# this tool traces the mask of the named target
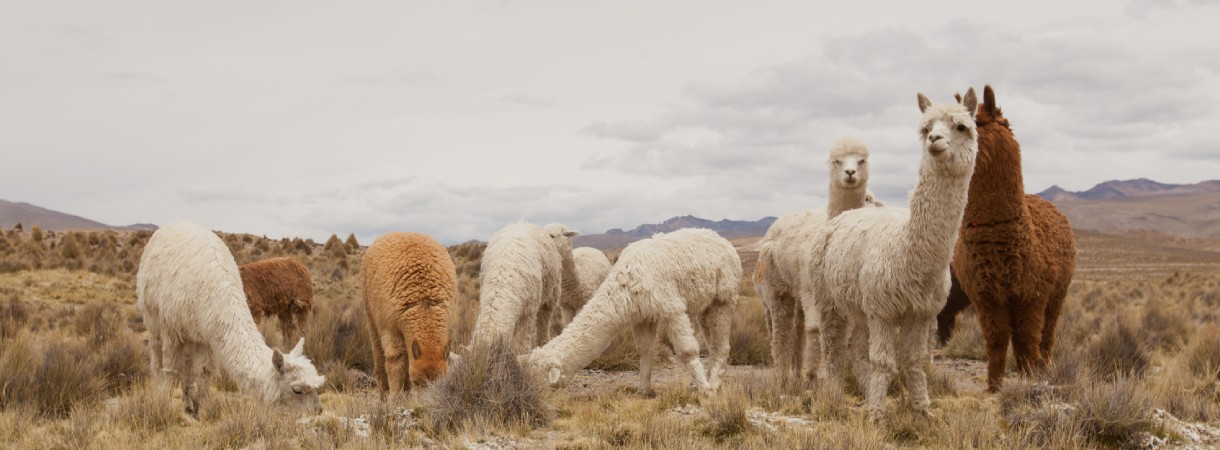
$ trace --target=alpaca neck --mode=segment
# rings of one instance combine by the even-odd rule
[[[836,185],[835,181],[831,181],[829,191],[831,194],[828,202],[827,209],[828,219],[832,219],[837,216],[842,212],[863,207],[865,203],[867,192],[866,188],[862,185],[850,188],[844,188]]]
[[[570,301],[583,298],[585,294],[582,289],[578,278],[575,263],[570,251],[563,255],[562,262],[561,288],[563,301]]]
[[[1019,145],[1014,139],[1010,130],[998,125],[990,125],[979,128],[979,152],[974,174],[969,185],[969,198],[963,220],[967,223],[982,225],[1011,222],[1026,214],[1024,203],[1025,198]]]
[[[905,228],[907,253],[912,259],[921,262],[920,266],[930,268],[947,267],[951,257],[952,250],[957,239],[967,198],[968,183],[971,178],[969,170],[964,176],[947,176],[936,174],[932,168],[921,167],[920,177],[910,200],[910,218]]]
[[[561,334],[550,341],[543,347],[544,351],[551,352],[560,358],[563,372],[570,375],[587,366],[602,353],[612,340],[618,336],[634,320],[634,303],[625,289],[609,288],[611,289],[599,289],[592,299],[583,307],[570,324],[566,326]]]
[[[237,316],[217,317],[221,323],[213,329],[223,330],[219,343],[215,348],[211,356],[220,367],[238,386],[242,393],[259,398],[270,404],[278,399],[277,372],[272,363],[273,351],[265,342],[263,337],[250,318],[243,319],[242,314]]]

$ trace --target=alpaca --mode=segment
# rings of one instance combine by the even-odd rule
[[[374,371],[383,399],[387,394],[407,391],[439,377],[447,372],[448,340],[447,320],[450,305],[456,305],[458,296],[455,267],[447,249],[435,240],[423,234],[398,232],[381,236],[366,250],[361,263],[361,286],[374,358]]]
[[[521,357],[522,362],[545,377],[553,387],[565,383],[597,357],[623,329],[632,326],[641,358],[639,394],[651,393],[651,375],[658,328],[666,330],[676,356],[690,370],[696,386],[705,393],[719,389],[729,353],[731,316],[736,304],[742,271],[739,257],[731,244],[713,231],[702,229],[683,229],[669,233],[661,233],[631,244],[625,249],[604,282],[561,334],[545,345]],[[693,328],[697,322],[703,325],[709,344],[711,365],[707,372],[698,357],[700,349]]]
[[[928,335],[937,312],[942,308],[949,289],[949,264],[962,216],[977,151],[977,137],[974,120],[975,92],[970,88],[962,104],[933,105],[922,93],[918,95],[921,118],[922,155],[918,182],[910,200],[910,210],[898,208],[864,208],[845,212],[827,223],[814,238],[812,261],[805,285],[812,288],[812,295],[802,297],[806,310],[815,308],[821,313],[823,346],[826,377],[832,383],[841,383],[844,360],[844,331],[849,321],[857,324],[856,331],[868,337],[869,373],[866,392],[867,404],[873,419],[881,422],[890,379],[898,369],[895,359],[899,357],[914,410],[926,415],[929,402],[923,365],[928,359]]]
[[[286,345],[292,342],[302,328],[313,307],[314,301],[312,279],[309,271],[303,264],[292,258],[284,257],[277,257],[246,264],[239,267],[244,292],[251,312],[256,324],[260,323],[266,316],[278,316],[282,337],[282,343]]]
[[[501,339],[510,339],[516,354],[524,354],[535,346],[546,342],[550,336],[550,320],[561,296],[562,257],[554,240],[540,226],[520,221],[504,227],[492,236],[483,254],[480,270],[480,291],[479,310],[472,338],[474,342],[489,343]]]
[[[961,232],[954,251],[952,268],[961,289],[959,294],[951,297],[941,315],[946,326],[943,336],[948,339],[955,314],[969,304],[974,306],[986,342],[988,357],[988,390],[994,393],[1001,387],[1010,340],[1019,372],[1028,374],[1045,366],[1054,346],[1054,335],[1063,302],[1075,270],[1075,236],[1067,218],[1051,203],[1037,196],[1024,194],[1020,147],[995,100],[992,88],[985,85],[983,102],[975,116],[979,137],[979,155],[975,171],[978,175],[971,182]]]
[[[820,342],[817,335],[820,329],[815,311],[803,311],[800,294],[804,291],[800,284],[803,272],[807,271],[811,250],[808,246],[814,235],[827,221],[845,211],[866,206],[872,194],[867,188],[869,173],[867,162],[869,151],[864,144],[854,138],[845,138],[834,143],[830,149],[827,161],[829,173],[829,200],[826,211],[805,211],[784,215],[773,223],[762,240],[754,276],[755,285],[767,309],[773,366],[782,373],[796,373],[805,378],[812,378],[816,373]],[[804,365],[802,360],[809,360],[814,364]],[[807,319],[811,321],[808,328],[805,324]]]
[[[197,225],[185,222],[175,222],[156,231],[149,240],[142,254],[136,280],[137,303],[147,327],[151,359],[150,372],[154,377],[168,376],[182,386],[185,411],[197,419],[209,393],[208,370],[214,364],[234,380],[241,392],[265,402],[287,405],[299,410],[320,413],[322,408],[317,391],[325,381],[308,358],[303,355],[304,338],[287,355],[268,346],[256,326],[243,292],[239,270],[228,248],[215,233]]]
[[[561,315],[557,322],[559,332],[569,323],[576,314],[589,300],[597,289],[607,276],[612,266],[609,260],[601,250],[588,247],[582,247],[571,250],[573,264],[569,267],[566,261],[562,281],[562,296],[560,302],[560,309]],[[558,331],[552,334],[558,335]]]

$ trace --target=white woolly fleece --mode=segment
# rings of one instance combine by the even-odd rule
[[[523,354],[538,344],[546,342],[550,336],[550,318],[560,299],[562,260],[554,242],[538,225],[521,221],[504,227],[492,236],[484,252],[480,270],[481,282],[479,312],[474,329],[473,342],[490,343],[496,340],[510,339],[516,354]]]
[[[174,373],[187,380],[199,377],[209,361],[213,361],[237,383],[241,392],[269,403],[278,401],[284,391],[294,385],[307,385],[315,389],[321,386],[325,379],[302,353],[301,345],[283,357],[285,372],[282,376],[273,365],[273,356],[277,351],[268,346],[256,327],[245,298],[238,269],[228,248],[215,233],[192,223],[176,222],[156,230],[144,250],[137,276],[138,304],[149,332],[153,374]]]
[[[581,247],[572,250],[572,274],[565,270],[563,276],[563,290],[561,302],[562,317],[560,329],[568,324],[576,314],[589,300],[593,294],[606,278],[612,266],[605,253],[598,249],[587,247]]]
[[[666,330],[678,358],[690,368],[697,387],[704,391],[717,389],[728,359],[731,313],[736,304],[741,274],[740,260],[732,245],[713,231],[702,229],[685,229],[635,242],[626,248],[604,282],[561,334],[547,344],[522,357],[527,366],[546,375],[553,386],[565,382],[599,355],[623,329],[633,325],[641,356],[641,392],[648,392],[650,388],[653,348],[658,327]],[[712,365],[706,374],[698,357],[699,349],[692,324],[702,322],[708,336]]]

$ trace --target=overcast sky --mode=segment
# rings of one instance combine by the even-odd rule
[[[221,231],[320,238],[354,231],[364,244],[388,230],[421,231],[448,243],[484,238],[515,219],[564,223],[589,234],[681,215],[748,220],[826,205],[825,149],[837,138],[856,135],[873,150],[871,188],[892,205],[903,204],[916,179],[918,156],[916,91],[945,102],[969,86],[991,84],[1022,145],[1026,190],[1035,193],[1055,184],[1077,191],[1106,180],[1145,177],[1173,184],[1220,178],[1220,7],[1210,0],[833,2],[699,1],[302,2],[0,1],[0,198],[31,203],[113,224],[191,220]]]

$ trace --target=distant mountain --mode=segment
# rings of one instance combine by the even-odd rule
[[[143,223],[124,226],[112,226],[78,216],[44,208],[24,202],[11,202],[0,199],[0,227],[8,228],[20,223],[28,230],[34,226],[47,230],[90,229],[133,230],[157,230],[157,225]]]
[[[752,236],[762,236],[777,217],[768,217],[755,221],[741,221],[727,220],[713,221],[688,215],[671,218],[659,224],[644,224],[627,231],[617,228],[608,230],[602,234],[591,234],[581,235],[573,238],[573,247],[592,247],[604,250],[619,248],[636,241],[650,237],[657,233],[674,231],[685,228],[708,228],[729,239]]]
[[[1142,178],[1133,180],[1114,180],[1101,183],[1086,191],[1073,192],[1054,186],[1036,195],[1052,202],[1067,215],[1074,228],[1107,232],[1138,230],[1156,231],[1160,233],[1190,237],[1207,237],[1220,236],[1220,180],[1212,180],[1183,185],[1162,183]]]
[[[1098,200],[1102,199],[1152,195],[1215,192],[1220,192],[1220,180],[1205,181],[1190,185],[1168,184],[1158,182],[1144,178],[1130,180],[1112,180],[1101,183],[1085,191],[1073,192],[1065,190],[1056,185],[1036,195],[1051,201],[1066,200]]]

